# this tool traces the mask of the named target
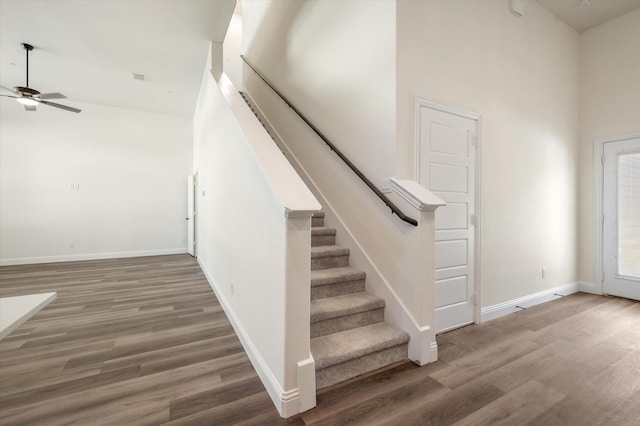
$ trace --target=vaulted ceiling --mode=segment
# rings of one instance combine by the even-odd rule
[[[41,92],[61,92],[69,98],[59,102],[73,106],[74,101],[163,113],[191,116],[194,110],[210,41],[223,41],[235,4],[234,0],[0,0],[0,84],[8,88],[25,85],[25,52],[19,43],[26,42],[36,47],[30,54],[30,87]],[[131,73],[146,75],[148,81],[136,81]],[[10,98],[2,98],[5,103]]]
[[[21,86],[25,84],[25,52],[19,44],[25,42],[34,45],[35,49],[30,55],[30,87],[43,92],[60,92],[70,98],[62,102],[73,106],[73,101],[162,113],[191,116],[195,106],[209,41],[223,42],[227,27],[235,6],[236,0],[0,0],[0,84],[7,87]],[[537,0],[544,6],[578,31],[586,29],[639,7],[640,0]],[[146,75],[147,81],[134,80],[133,73]],[[1,98],[3,102],[12,101],[8,98]]]
[[[539,0],[537,1],[559,18],[579,32],[585,31],[598,25],[632,11],[633,10],[640,8],[640,0]]]

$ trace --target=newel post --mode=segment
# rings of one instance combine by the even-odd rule
[[[415,209],[417,213],[418,226],[412,230],[408,236],[408,252],[412,253],[411,260],[413,264],[410,269],[413,283],[412,288],[412,297],[416,298],[411,314],[415,328],[411,335],[411,340],[409,344],[409,358],[419,365],[423,365],[437,360],[437,346],[435,334],[435,210],[446,203],[438,197],[414,180],[389,178],[390,190]]]

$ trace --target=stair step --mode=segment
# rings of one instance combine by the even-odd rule
[[[338,296],[353,293],[365,292],[365,285],[366,273],[357,269],[350,267],[341,267],[339,268],[334,268],[311,271],[311,300]]]
[[[378,323],[384,321],[384,310],[385,304],[384,300],[370,294],[363,292],[315,300],[311,301],[311,336],[312,338]]]
[[[349,256],[350,252],[348,248],[344,248],[333,245],[328,246],[319,246],[311,247],[311,270],[325,269],[349,266]]]
[[[336,228],[318,227],[312,227],[311,232],[311,246],[331,245],[335,245],[336,233]]]
[[[323,211],[315,213],[312,216],[312,227],[323,227],[324,225],[324,219],[325,215]]]
[[[316,387],[320,389],[328,386],[408,358],[407,345],[409,338],[408,334],[384,323],[375,324],[317,337],[311,339],[311,350],[316,364]]]

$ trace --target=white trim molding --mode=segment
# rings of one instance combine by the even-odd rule
[[[478,323],[482,322],[482,315],[480,307],[482,303],[482,283],[481,279],[482,251],[482,219],[481,215],[482,209],[482,139],[483,125],[482,114],[466,109],[444,105],[416,96],[414,110],[414,165],[413,178],[416,182],[420,183],[420,170],[422,154],[421,141],[421,106],[476,121],[475,148],[475,197],[474,201],[475,205],[475,220],[474,251],[475,255],[474,266],[474,289],[477,302],[474,314],[474,321]]]
[[[389,191],[395,193],[411,204],[415,208],[422,211],[429,211],[437,209],[438,207],[446,205],[444,201],[418,183],[417,181],[408,179],[398,179],[392,177],[388,178],[389,184]]]
[[[595,260],[594,264],[595,268],[595,282],[591,284],[590,290],[585,291],[597,294],[603,294],[604,290],[603,247],[603,224],[602,220],[603,212],[603,196],[604,166],[603,162],[604,154],[604,143],[619,142],[633,139],[640,138],[640,131],[635,133],[603,138],[594,139],[594,220],[594,252]]]
[[[137,257],[154,256],[164,255],[183,254],[187,253],[187,247],[182,248],[164,249],[132,251],[95,253],[91,253],[71,255],[58,255],[52,256],[30,257],[14,258],[0,259],[0,266],[19,265],[31,264],[48,263],[67,262],[93,260],[111,259]]]
[[[484,322],[499,318],[506,315],[517,312],[522,308],[527,308],[553,300],[560,297],[575,293],[579,291],[579,283],[574,282],[549,289],[491,306],[486,307],[481,309],[481,322]]]
[[[281,416],[285,418],[292,416],[315,406],[315,398],[311,398],[307,401],[302,401],[299,387],[285,392],[280,385],[272,372],[253,343],[249,335],[242,326],[235,315],[233,310],[221,291],[218,291],[215,282],[203,263],[198,258],[198,263],[215,295],[223,309],[251,362],[276,408]],[[298,372],[303,374],[307,379],[309,371],[313,371],[314,376],[313,383],[315,387],[315,362],[310,354],[310,358],[298,363]],[[315,397],[315,389],[313,389],[313,394]]]

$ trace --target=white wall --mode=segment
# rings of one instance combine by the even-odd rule
[[[242,34],[243,32],[242,5],[242,1],[238,0],[236,7],[230,21],[228,29],[224,39],[223,48],[223,63],[224,71],[237,89],[241,90],[243,86],[242,79],[242,72],[243,62],[240,56],[243,52]]]
[[[396,175],[413,177],[414,105],[417,96],[442,104],[482,113],[481,182],[481,263],[482,307],[489,306],[576,281],[577,241],[577,154],[579,93],[578,80],[578,34],[535,2],[526,2],[526,14],[520,18],[511,15],[507,1],[452,1],[397,1],[397,132]],[[541,269],[547,267],[548,277],[542,280]]]
[[[97,258],[185,252],[186,248],[186,176],[191,173],[192,155],[192,130],[188,118],[85,104],[73,104],[84,111],[76,114],[42,106],[35,113],[27,112],[11,99],[3,98],[0,102],[0,263],[5,264],[75,260]]]
[[[640,10],[636,10],[583,33],[580,39],[580,83],[581,87],[580,122],[580,177],[578,190],[580,195],[579,258],[579,280],[589,283],[596,283],[595,270],[596,263],[594,241],[595,233],[594,208],[594,143],[595,139],[634,133],[640,131]]]
[[[310,280],[311,216],[320,206],[282,155],[225,74],[216,82],[207,68],[204,74],[194,120],[194,167],[198,173],[197,222],[197,249],[198,261],[221,302],[277,409],[285,418],[315,406],[315,368],[310,352]]]
[[[386,0],[374,1],[361,0],[331,1],[276,1],[244,2],[243,12],[244,28],[244,52],[249,61],[255,66],[376,184],[393,173],[395,151],[394,147],[395,131],[395,64],[395,2]]]

